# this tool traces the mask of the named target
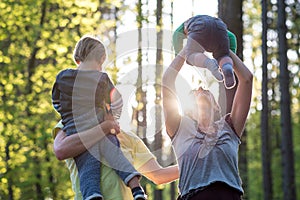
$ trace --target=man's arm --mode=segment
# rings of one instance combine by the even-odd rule
[[[179,177],[179,170],[177,165],[173,165],[168,167],[163,167],[156,161],[157,160],[153,158],[148,161],[142,166],[138,169],[137,169],[140,173],[153,182],[158,185],[160,184],[164,184],[177,180]]]
[[[67,136],[65,132],[61,130],[58,131],[54,140],[54,152],[58,160],[63,160],[65,159],[74,157],[84,152],[95,144],[102,139],[105,135],[110,133],[113,128],[118,134],[120,132],[118,123],[113,120],[105,120],[105,121],[95,127],[92,128],[82,132],[68,136]]]
[[[123,133],[118,134],[122,148],[124,148],[124,153],[130,156],[134,167],[144,176],[156,184],[163,184],[168,183],[175,180],[179,178],[179,173],[178,166],[174,165],[167,167],[162,167],[157,161],[154,155],[140,138],[132,134],[123,132]]]

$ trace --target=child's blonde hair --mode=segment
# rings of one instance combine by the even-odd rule
[[[97,38],[94,36],[86,35],[88,36],[83,36],[77,43],[74,50],[73,57],[74,61],[77,63],[87,61],[95,61],[100,63],[102,59],[103,56],[106,56],[106,51],[105,47],[101,41]]]

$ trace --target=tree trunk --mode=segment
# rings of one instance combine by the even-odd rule
[[[135,111],[135,117],[137,124],[136,134],[147,144],[146,131],[146,125],[147,127],[146,118],[146,92],[143,91],[143,83],[142,76],[143,72],[142,59],[142,45],[141,47],[142,41],[142,31],[143,21],[142,6],[142,2],[143,1],[139,0],[138,1],[136,6],[138,14],[136,20],[137,18],[138,28],[138,52],[137,54],[138,72],[136,84],[136,97],[137,105],[138,105]]]
[[[229,30],[235,34],[237,39],[237,54],[239,58],[243,59],[243,25],[242,16],[243,12],[242,9],[242,5],[243,1],[239,0],[231,0],[230,2],[222,0],[218,0],[218,16],[224,21],[227,26],[228,30]],[[235,88],[229,90],[225,89],[226,101],[225,108],[223,108],[223,114],[231,112],[232,105],[232,101],[236,91],[238,83],[237,83]],[[220,95],[221,99],[224,95]]]
[[[228,1],[218,0],[218,15],[226,24],[228,29],[236,35],[237,41],[237,54],[240,59],[243,60],[243,24],[242,17],[243,13],[242,8],[243,0],[232,0]],[[242,139],[241,137],[242,142],[239,149],[239,168],[244,190],[245,191],[244,198],[247,198],[247,185],[248,181],[247,174],[247,167],[248,163],[247,158],[247,131],[244,131]],[[219,100],[222,111],[223,114],[231,112],[232,105],[234,96],[237,88],[238,83],[238,79],[236,78],[237,82],[236,86],[232,89],[229,90],[224,87],[223,83],[221,83],[220,94],[219,98],[226,96],[226,105],[222,104],[223,101]],[[223,107],[226,106],[226,108]],[[225,95],[224,93],[225,90]]]
[[[287,41],[286,37],[287,29],[285,22],[286,22],[286,15],[285,10],[286,6],[284,1],[278,1],[278,27],[279,49],[280,75],[279,79],[280,85],[281,99],[280,103],[281,119],[282,143],[281,152],[282,156],[283,176],[283,182],[284,200],[292,200],[296,199],[295,183],[294,166],[294,157],[292,136],[291,115],[290,104],[289,81],[290,81],[288,68],[287,51]]]
[[[161,83],[163,67],[162,46],[163,33],[162,26],[162,0],[157,0],[156,20],[157,32],[157,38],[156,61],[155,82],[155,91],[156,95],[155,102],[155,132],[154,149],[157,160],[161,165],[162,163],[162,119],[161,114],[162,116],[161,99]],[[162,190],[156,188],[155,193],[155,200],[162,200]]]
[[[177,197],[176,192],[176,184],[174,181],[170,183],[170,199],[172,200],[176,200]],[[171,30],[173,30],[174,17],[173,18],[174,8],[174,3],[172,0],[170,3],[171,10],[170,15],[171,26]],[[173,160],[175,161],[171,163],[173,164],[176,164],[176,159],[175,154],[173,148],[171,148],[171,152],[170,154],[171,160]]]
[[[13,186],[13,180],[12,180],[10,175],[11,171],[10,164],[9,166],[10,158],[10,145],[12,144],[9,139],[5,147],[5,160],[6,170],[6,174],[8,174],[7,178],[8,180],[7,186],[8,192],[8,200],[12,200],[14,199]]]
[[[47,2],[48,1],[44,0],[41,9],[42,15],[41,13],[40,24],[40,30],[37,34],[37,36],[33,44],[34,45],[27,65],[27,76],[26,91],[26,95],[29,95],[33,93],[33,84],[34,84],[31,79],[34,74],[36,70],[37,65],[36,63],[37,57],[36,59],[37,54],[40,49],[40,47],[38,47],[37,43],[41,38],[41,34],[45,21],[46,14],[47,10]],[[43,199],[45,198],[42,187],[41,180],[42,177],[41,166],[40,166],[42,162],[38,156],[34,156],[33,161],[36,167],[34,174],[36,181],[34,185],[37,198],[38,199]],[[35,136],[33,133],[37,133],[35,126],[30,126],[29,128],[28,126],[28,131],[33,134],[32,139],[34,142],[34,144],[37,144],[36,134]],[[27,108],[26,106],[26,117],[29,119],[34,115],[30,109],[29,105]],[[38,155],[37,148],[33,148],[33,151],[36,151],[36,155]]]
[[[268,95],[268,73],[267,64],[268,60],[267,47],[267,31],[268,27],[267,22],[267,0],[262,0],[262,29],[263,27],[262,36],[262,72],[263,70],[262,79],[262,107],[261,120],[261,124],[262,156],[263,179],[264,196],[264,200],[274,199],[273,198],[272,184],[271,161],[270,137],[269,134],[269,118]]]
[[[34,186],[35,186],[35,188],[37,199],[45,199],[45,197],[43,193],[42,185],[41,184],[41,180],[42,176],[40,167],[41,163],[38,157],[34,157],[33,160],[36,165],[37,169],[36,173],[35,174],[36,182]]]

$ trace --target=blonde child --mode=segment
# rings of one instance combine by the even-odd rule
[[[77,69],[67,69],[62,71],[57,75],[52,92],[52,98],[54,109],[60,113],[64,127],[67,136],[90,129],[96,126],[100,123],[104,121],[104,116],[110,111],[116,119],[120,116],[123,103],[121,96],[114,86],[106,73],[102,72],[102,65],[106,58],[106,53],[105,48],[101,41],[95,37],[89,36],[83,36],[76,45],[74,52],[74,60],[77,65]],[[80,182],[80,189],[84,199],[103,199],[100,189],[100,160],[105,160],[110,167],[114,168],[116,172],[124,182],[128,186],[132,189],[134,200],[140,200],[147,199],[145,194],[139,182],[140,175],[122,153],[119,147],[119,142],[115,134],[108,134],[95,145],[79,156],[74,157],[78,170]]]

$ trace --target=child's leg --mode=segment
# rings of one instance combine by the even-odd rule
[[[221,72],[220,74],[218,63],[213,59],[208,58],[204,53],[205,51],[204,47],[199,43],[203,40],[203,33],[190,33],[187,40],[186,49],[186,56],[187,54],[186,62],[189,64],[197,67],[206,68],[209,70],[218,81],[222,81],[223,79]]]
[[[139,182],[139,180],[141,176],[141,174],[136,171],[132,165],[124,155],[123,153],[118,146],[119,142],[116,136],[112,134],[108,134],[107,136],[103,138],[100,142],[100,149],[102,157],[106,160],[109,166],[114,169],[127,186],[131,188],[134,198],[134,200],[140,200],[147,199],[147,198]]]
[[[220,72],[218,64],[216,60],[208,58],[205,54],[201,53],[194,53],[188,56],[187,57],[187,63],[193,65],[197,67],[207,68],[218,81],[223,81],[223,77],[221,73]]]
[[[144,191],[140,184],[139,178],[138,177],[134,177],[128,182],[128,186],[131,188],[132,194],[134,198],[134,200],[143,200],[147,199],[147,196]]]
[[[225,23],[220,19],[216,17],[213,21],[212,26],[213,29],[211,37],[215,39],[210,41],[210,46],[212,50],[213,56],[214,58],[218,60],[221,69],[223,73],[224,80],[224,84],[227,89],[232,89],[235,85],[235,80],[233,70],[233,62],[231,58],[229,56],[229,50],[230,46],[229,45],[230,43],[227,31],[227,27]]]
[[[89,149],[89,150],[74,158],[78,169],[79,178],[80,182],[80,190],[83,196],[83,199],[102,199],[102,196],[100,190],[100,161],[93,156],[92,154],[99,154],[99,149],[98,145],[94,145],[94,146]]]
[[[188,55],[186,59],[187,59],[187,63],[194,66],[198,67],[205,68],[205,62],[207,58],[208,60],[208,57],[203,53],[198,52],[194,52],[194,53]]]
[[[236,82],[233,70],[233,63],[232,59],[228,56],[223,56],[219,61],[224,77],[224,83],[226,88],[229,89],[233,88],[236,84]]]

